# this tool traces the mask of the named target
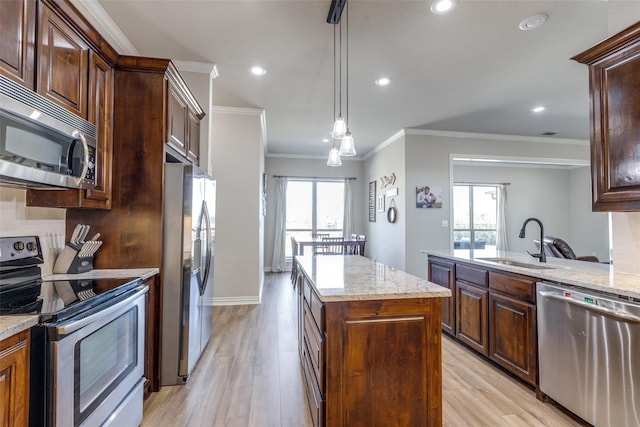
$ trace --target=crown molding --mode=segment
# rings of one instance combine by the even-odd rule
[[[257,116],[263,115],[265,111],[263,108],[243,107],[237,107],[223,106],[213,105],[211,108],[211,113],[226,114],[242,115]]]
[[[271,158],[297,159],[312,160],[322,160],[326,161],[328,155],[321,155],[317,154],[315,155],[293,154],[269,153],[264,156]],[[341,162],[357,161],[361,161],[365,159],[357,156],[350,156],[348,157],[341,157]]]
[[[470,138],[487,140],[500,141],[545,143],[558,144],[556,143],[581,145],[589,145],[589,140],[562,138],[557,138],[534,136],[511,135],[482,133],[466,132],[449,131],[409,128],[405,128],[403,132],[407,135],[430,136],[437,136],[455,138]]]
[[[406,133],[406,129],[402,129],[388,138],[380,144],[374,148],[365,155],[361,158],[364,160],[369,158],[383,149],[390,145],[397,140],[403,137]]]
[[[138,56],[140,55],[138,51],[100,4],[94,0],[69,0],[78,10],[99,32],[120,55],[127,55]]]

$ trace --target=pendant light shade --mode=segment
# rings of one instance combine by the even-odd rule
[[[330,151],[327,163],[327,166],[338,167],[342,165],[339,152],[337,148],[333,147]]]
[[[333,129],[330,133],[333,138],[336,139],[341,139],[345,136],[346,130],[346,123],[342,117],[343,116],[339,116],[334,123]]]
[[[347,131],[341,141],[339,152],[340,156],[356,156],[355,145],[354,140],[350,131]]]

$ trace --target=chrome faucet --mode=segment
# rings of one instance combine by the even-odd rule
[[[538,258],[539,262],[546,262],[546,255],[544,249],[544,231],[542,222],[536,218],[529,218],[524,221],[521,229],[519,234],[519,238],[525,238],[525,229],[527,224],[531,221],[537,222],[540,228],[540,252],[537,254],[532,254],[531,252],[527,251],[532,257]]]

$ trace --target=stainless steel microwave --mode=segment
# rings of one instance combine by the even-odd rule
[[[96,181],[98,152],[96,142],[96,126],[36,93],[0,75],[0,183],[32,188],[42,188],[61,187],[82,189],[95,187]]]

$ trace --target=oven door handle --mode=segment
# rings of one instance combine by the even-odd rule
[[[130,296],[104,309],[99,311],[100,318],[103,318],[112,314],[125,307],[138,298],[148,292],[148,286],[145,286]],[[84,318],[64,324],[56,327],[56,331],[58,335],[67,335],[76,331],[96,321],[94,314]]]

